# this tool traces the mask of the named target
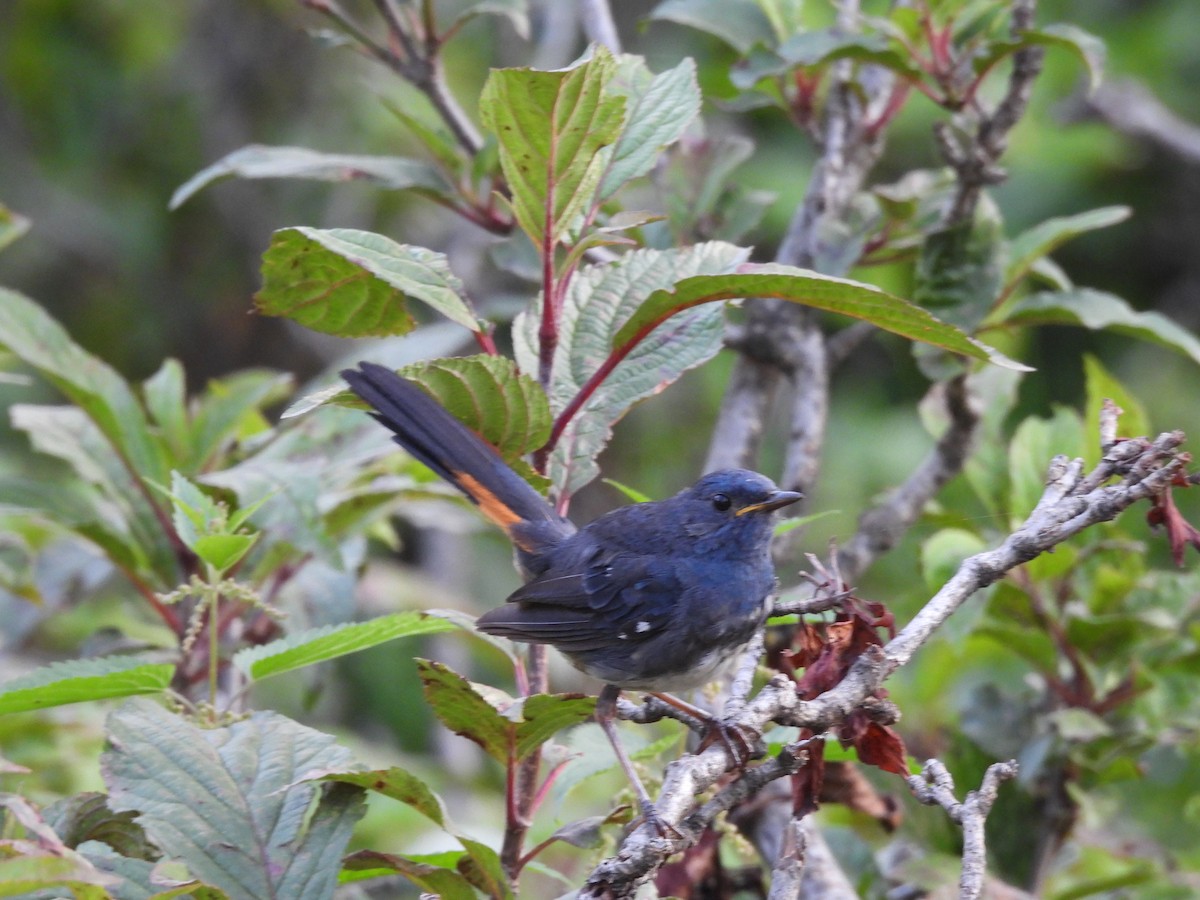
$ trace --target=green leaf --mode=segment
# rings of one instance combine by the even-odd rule
[[[457,862],[459,870],[470,883],[484,892],[485,896],[499,900],[510,900],[513,896],[508,880],[498,854],[490,846],[460,835],[457,837],[467,854]]]
[[[706,32],[718,38],[744,55],[756,44],[771,45],[774,41],[775,33],[770,22],[756,0],[665,0],[654,9],[649,18],[656,20],[668,20]]]
[[[30,854],[0,860],[0,897],[27,898],[31,896],[44,896],[41,891],[56,888],[68,888],[77,900],[105,900],[112,896],[104,887],[118,884],[118,879],[94,868],[78,857],[66,857]],[[62,896],[58,890],[50,896]]]
[[[736,274],[685,278],[669,290],[656,290],[616,334],[612,347],[621,348],[679,311],[704,303],[743,297],[773,297],[868,321],[884,330],[976,359],[1022,371],[1028,368],[934,317],[923,309],[871,285],[780,264],[743,264]]]
[[[83,409],[139,475],[161,481],[165,479],[167,472],[166,462],[157,443],[151,438],[145,414],[132,390],[115,370],[74,343],[64,329],[39,306],[16,292],[0,288],[0,344],[36,370],[74,403]]]
[[[1019,299],[1008,310],[1003,320],[989,327],[1029,326],[1049,324],[1082,326],[1094,330],[1107,330],[1145,340],[1183,354],[1200,364],[1200,341],[1192,333],[1156,311],[1137,312],[1122,299],[1106,292],[1083,288],[1068,292],[1041,292]]]
[[[380,98],[382,103],[407,129],[413,133],[434,157],[442,168],[454,178],[458,178],[464,170],[467,162],[462,151],[453,136],[440,120],[428,121],[411,110],[386,98]]]
[[[512,192],[511,204],[518,223],[538,247],[558,243],[574,220],[591,205],[609,156],[600,152],[619,137],[626,101],[605,91],[615,69],[614,57],[604,48],[596,46],[591,59],[567,70],[492,69],[480,99],[481,122],[498,138],[501,168]]]
[[[344,337],[404,335],[416,325],[406,305],[410,299],[418,300],[474,332],[482,329],[463,297],[462,283],[450,270],[445,255],[423,248],[399,244],[379,234],[351,229],[319,229],[299,227],[277,230],[262,260],[263,287],[255,296],[256,309],[269,316],[285,316],[316,331]]]
[[[727,273],[745,260],[747,251],[729,244],[713,242],[675,250],[644,250],[627,253],[614,263],[584,267],[572,279],[560,311],[558,341],[553,359],[549,403],[556,416],[562,412],[612,353],[614,338],[656,296],[696,276],[716,276]],[[662,390],[688,370],[708,360],[720,350],[723,333],[723,308],[717,305],[694,310],[656,328],[627,355],[565,427],[551,455],[547,470],[553,484],[569,496],[599,475],[596,457],[611,438],[612,427],[635,403]],[[525,371],[537,371],[537,333],[540,326],[540,306],[536,302],[513,323],[514,354]]]
[[[142,392],[146,407],[171,451],[176,465],[189,457],[190,428],[188,422],[185,373],[182,366],[176,359],[166,359],[156,373],[142,383]]]
[[[30,229],[30,221],[25,217],[12,211],[0,203],[0,249],[4,248],[24,235]]]
[[[676,67],[653,76],[642,58],[625,55],[619,59],[616,72],[608,88],[610,92],[626,98],[625,121],[615,142],[597,194],[599,201],[606,200],[628,181],[650,171],[661,149],[679,139],[700,110],[701,98],[694,61],[687,57]]]
[[[1009,260],[1004,276],[1004,292],[1008,293],[1030,270],[1037,261],[1053,252],[1057,247],[1069,240],[1086,232],[1108,227],[1126,220],[1131,214],[1130,208],[1125,206],[1110,206],[1070,216],[1051,218],[1027,230],[1012,240],[1009,246]]]
[[[110,715],[107,725],[111,745],[101,758],[101,771],[110,792],[110,806],[117,811],[136,810],[141,825],[165,854],[182,860],[196,877],[226,892],[232,900],[258,900],[269,897],[332,898],[342,856],[354,824],[365,810],[362,790],[348,785],[318,786],[294,782],[313,768],[347,768],[350,762],[349,751],[337,745],[335,739],[271,712],[258,712],[227,727],[204,730],[148,701],[132,701]]]
[[[990,68],[1002,59],[1025,47],[1034,45],[1066,49],[1076,54],[1089,73],[1089,91],[1095,91],[1102,81],[1106,59],[1106,48],[1103,41],[1078,26],[1065,23],[1057,23],[1023,32],[1016,39],[999,41],[990,44],[974,61],[975,70],[981,72]]]
[[[270,370],[243,370],[209,382],[203,394],[196,400],[186,465],[189,471],[200,471],[214,467],[222,450],[235,439],[244,439],[269,427],[261,415],[261,409],[284,398],[292,387],[291,375]]]
[[[650,496],[632,487],[614,479],[604,478],[602,482],[614,488],[629,500],[635,503],[642,503],[651,501]]]
[[[201,536],[191,545],[191,549],[205,562],[219,573],[224,574],[246,555],[259,537],[258,533],[253,534],[213,534]]]
[[[999,213],[994,203],[983,197],[972,220],[936,230],[923,242],[917,264],[912,299],[920,307],[937,310],[945,320],[972,333],[999,295],[1003,281],[1006,252]]]
[[[752,89],[761,79],[781,75],[797,67],[811,67],[824,66],[841,59],[851,59],[859,62],[870,63],[889,69],[910,80],[921,80],[922,73],[900,46],[882,34],[847,34],[835,28],[802,31],[789,38],[773,51],[763,47],[756,47],[749,54],[745,63],[731,71],[731,81],[742,90]]]
[[[161,692],[169,686],[174,672],[172,664],[148,662],[145,657],[126,655],[54,663],[0,685],[0,714],[4,714],[52,707],[79,702]]]
[[[535,380],[517,371],[516,365],[506,357],[480,354],[468,357],[454,357],[416,362],[398,369],[398,374],[421,385],[450,412],[495,448],[506,462],[521,470],[526,478],[537,484],[542,482],[522,460],[524,455],[544,445],[550,434],[551,418],[546,396]],[[354,409],[369,409],[368,405],[347,389],[338,385],[299,401],[293,408],[304,404],[305,410],[326,403]]]
[[[152,861],[158,858],[160,852],[148,841],[143,829],[134,821],[135,815],[130,812],[115,813],[109,808],[107,795],[99,792],[85,792],[60,800],[45,809],[43,814],[46,822],[67,846],[74,848],[88,841],[102,842],[125,857]]]
[[[405,770],[397,767],[370,771],[312,771],[305,774],[300,782],[321,781],[334,781],[354,785],[399,801],[411,807],[439,826],[453,833],[443,802],[423,781]]]
[[[405,856],[369,850],[362,850],[348,856],[343,862],[342,882],[352,882],[394,873],[401,874],[423,890],[443,900],[475,900],[478,896],[468,880],[462,875],[441,865],[436,865],[419,856]],[[463,859],[463,853],[455,854],[456,859]]]
[[[169,208],[174,210],[207,185],[234,176],[247,179],[294,178],[335,182],[364,180],[387,189],[413,189],[422,193],[440,196],[451,192],[451,187],[435,167],[423,161],[394,157],[323,153],[302,147],[249,145],[231,153],[197,173],[175,191],[169,203]]]
[[[515,730],[517,758],[522,759],[534,751],[552,736],[563,729],[587,721],[595,712],[596,698],[575,693],[571,694],[535,694],[517,702],[503,712],[506,717],[518,723]]]
[[[1122,411],[1118,421],[1118,435],[1124,437],[1152,436],[1149,419],[1141,403],[1102,364],[1096,357],[1086,353],[1084,360],[1086,391],[1086,423],[1093,427],[1098,424],[1104,399],[1112,400]],[[1093,465],[1098,462],[1101,451],[1097,441],[1085,458]]]
[[[1014,435],[1009,450],[1010,480],[1010,493],[1009,509],[1015,523],[1023,521],[1033,509],[1044,492],[1047,467],[1056,455],[1065,455],[1069,458],[1082,457],[1089,442],[1086,437],[1088,433],[1076,411],[1059,407],[1049,419],[1031,417],[1023,421]]]
[[[403,637],[431,634],[452,630],[453,626],[444,620],[413,611],[406,611],[383,616],[363,622],[317,628],[296,633],[266,644],[241,650],[233,658],[233,663],[255,681],[346,655]]]
[[[485,690],[494,695],[501,693],[474,684],[442,664],[424,659],[417,659],[418,672],[422,682],[426,698],[438,718],[452,731],[476,743],[503,765],[507,763],[512,737],[513,726],[480,691]]]

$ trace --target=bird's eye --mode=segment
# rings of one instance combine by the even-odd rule
[[[731,499],[726,494],[718,493],[712,496],[712,502],[715,509],[719,511],[726,511],[731,507],[732,503]]]

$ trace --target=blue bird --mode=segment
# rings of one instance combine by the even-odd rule
[[[372,416],[392,431],[396,442],[463,493],[511,538],[526,583],[475,623],[480,631],[522,642],[548,644],[558,649],[575,668],[606,683],[597,701],[596,716],[637,793],[643,816],[662,832],[667,830],[615,734],[616,702],[622,689],[647,691],[691,712],[694,708],[660,692],[693,689],[712,682],[735,666],[764,622],[776,582],[769,551],[773,511],[802,499],[798,492],[780,490],[764,475],[739,468],[712,472],[671,498],[619,508],[579,528],[560,515],[476,433],[464,425],[417,385],[379,365],[366,363],[341,373],[356,394],[372,407]]]

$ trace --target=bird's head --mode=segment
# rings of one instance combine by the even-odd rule
[[[781,490],[766,476],[745,469],[726,469],[707,474],[674,498],[682,508],[686,533],[694,537],[712,535],[734,542],[765,546],[772,533],[772,511],[800,500],[803,495],[798,492]]]

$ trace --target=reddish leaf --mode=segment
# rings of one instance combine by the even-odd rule
[[[1164,525],[1173,558],[1177,566],[1183,566],[1186,547],[1190,545],[1200,551],[1200,532],[1182,516],[1174,502],[1171,489],[1167,488],[1154,499],[1154,504],[1147,514],[1147,521],[1152,527]]]
[[[867,720],[861,711],[857,711],[849,716],[839,733],[840,737],[854,746],[861,762],[878,767],[883,770],[903,777],[909,775],[904,744],[899,735],[892,729]]]
[[[808,746],[809,761],[801,770],[791,777],[793,796],[793,814],[799,818],[819,810],[823,786],[825,767],[824,753],[825,743],[817,740]],[[811,737],[813,733],[807,730],[801,730],[801,739]]]

